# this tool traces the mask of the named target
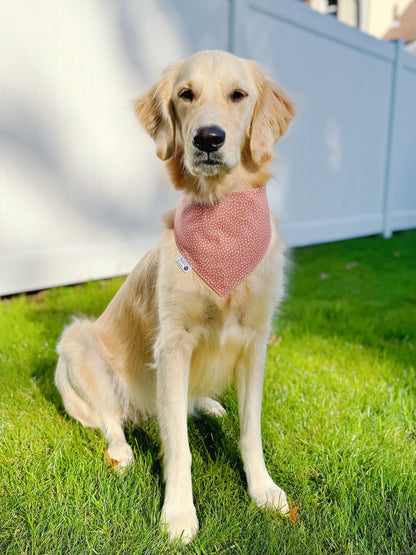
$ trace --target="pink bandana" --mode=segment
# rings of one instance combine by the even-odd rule
[[[183,194],[180,199],[176,211],[174,223],[174,233],[177,246],[182,256],[176,261],[185,273],[192,269],[220,296],[224,296],[246,279],[262,260],[270,245],[271,235],[270,215],[265,186],[257,189],[231,193],[223,200],[214,204],[194,202],[189,195]]]

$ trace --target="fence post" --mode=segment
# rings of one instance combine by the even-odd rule
[[[247,38],[246,29],[248,22],[249,0],[230,0],[230,12],[228,46],[230,52],[244,58],[247,57]]]
[[[402,70],[402,57],[404,42],[400,40],[394,42],[395,52],[392,80],[389,126],[388,130],[385,175],[384,201],[383,212],[383,234],[385,238],[391,238],[393,231],[393,224],[392,220],[393,214],[393,209],[392,205],[394,188],[395,170],[394,158],[397,145],[397,137],[398,129],[397,114],[398,104],[400,101],[400,85]]]

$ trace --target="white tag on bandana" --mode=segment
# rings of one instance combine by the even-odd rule
[[[186,273],[190,271],[192,269],[190,265],[187,261],[183,256],[180,256],[176,261],[179,266],[182,270],[182,271]]]

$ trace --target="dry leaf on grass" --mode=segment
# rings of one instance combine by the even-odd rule
[[[296,524],[298,524],[299,514],[299,508],[295,506],[289,505],[290,510],[289,519]]]
[[[269,337],[268,344],[271,345],[278,345],[280,344],[282,340],[282,336],[276,337],[278,336],[274,333]]]
[[[116,460],[111,458],[107,450],[105,453],[105,460],[108,466],[111,467],[115,468],[119,463],[120,462]]]

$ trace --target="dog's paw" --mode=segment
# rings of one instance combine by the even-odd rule
[[[165,505],[162,510],[161,521],[162,526],[167,532],[171,541],[179,539],[185,544],[190,543],[197,533],[198,529],[198,521],[196,514],[195,507],[192,505],[187,508],[172,507]]]
[[[196,402],[196,408],[201,411],[212,415],[216,417],[222,417],[226,415],[226,411],[225,410],[220,403],[208,397],[199,397]]]
[[[131,448],[128,444],[118,447],[112,447],[107,450],[105,454],[105,459],[108,465],[113,468],[117,473],[123,474],[130,467],[134,460],[133,452]]]
[[[259,507],[264,507],[273,509],[280,512],[284,515],[288,516],[290,512],[290,509],[285,492],[280,488],[270,479],[263,487],[258,487],[250,491],[249,492],[250,496],[256,503]]]

